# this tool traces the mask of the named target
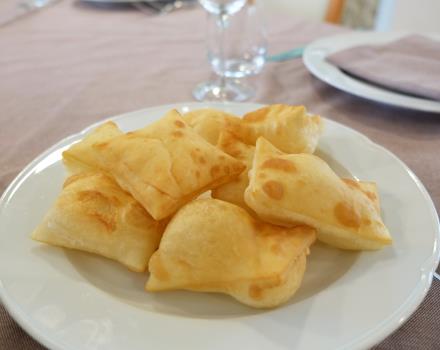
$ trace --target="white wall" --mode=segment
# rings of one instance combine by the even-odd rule
[[[278,13],[276,12],[290,13],[296,17],[319,21],[322,21],[325,17],[328,4],[328,0],[261,0],[263,4],[266,11],[270,13]]]
[[[440,0],[381,0],[379,11],[376,23],[376,29],[386,31],[406,31],[429,32],[440,32]]]

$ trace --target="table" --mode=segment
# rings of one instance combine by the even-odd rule
[[[103,118],[155,105],[192,100],[191,91],[195,84],[208,78],[210,70],[205,58],[204,37],[204,13],[199,10],[185,10],[164,16],[150,16],[127,7],[114,10],[90,6],[83,3],[65,0],[55,5],[19,19],[0,28],[0,194],[29,161],[55,142]],[[440,159],[437,154],[440,149],[440,115],[397,109],[373,103],[345,94],[313,78],[299,59],[278,63],[269,63],[262,74],[255,80],[258,90],[255,101],[265,103],[305,104],[312,111],[345,124],[361,132],[393,152],[413,170],[426,186],[436,206],[440,208]],[[437,310],[440,293],[440,282],[435,279],[427,297],[413,316],[397,331],[378,345],[374,349],[440,349],[440,314]],[[347,29],[285,17],[269,23],[270,51],[274,53],[303,45],[317,38],[342,32]],[[17,326],[0,304],[0,349],[44,349]]]

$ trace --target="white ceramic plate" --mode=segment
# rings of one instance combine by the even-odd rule
[[[303,59],[305,65],[312,74],[330,85],[348,93],[364,98],[378,102],[395,106],[405,108],[429,112],[440,113],[440,102],[422,98],[414,97],[389,90],[355,78],[347,74],[335,66],[326,61],[326,57],[335,52],[355,46],[367,44],[374,44],[380,45],[397,39],[407,34],[399,33],[367,32],[355,32],[351,33],[333,36],[318,40],[307,46],[304,52]],[[440,35],[429,34],[422,34],[434,39],[440,40]]]
[[[383,217],[394,238],[393,246],[374,252],[346,252],[319,245],[313,246],[304,282],[299,291],[287,305],[273,310],[261,311],[245,307],[226,295],[185,292],[147,293],[142,289],[148,275],[132,273],[112,261],[90,255],[47,246],[30,240],[29,236],[58,194],[65,175],[60,159],[61,151],[83,137],[86,130],[63,140],[38,157],[16,178],[3,195],[0,207],[0,296],[5,306],[21,326],[37,340],[52,349],[131,349],[339,349],[359,349],[368,347],[381,340],[402,324],[421,302],[431,284],[433,270],[439,259],[439,222],[432,201],[421,183],[403,163],[389,152],[356,131],[326,119],[326,128],[320,144],[319,152],[339,174],[377,182],[381,196]],[[124,132],[141,127],[159,118],[173,106],[184,111],[211,106],[237,114],[258,108],[256,104],[233,104],[223,105],[190,103],[152,108],[113,118]]]

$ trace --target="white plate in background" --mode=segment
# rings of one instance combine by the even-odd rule
[[[368,44],[371,45],[382,45],[388,42],[396,40],[408,34],[400,33],[368,32],[354,32],[350,33],[327,37],[313,42],[306,47],[303,56],[303,61],[308,70],[316,77],[330,85],[353,95],[374,101],[398,107],[428,112],[440,113],[440,101],[436,101],[420,97],[416,97],[393,91],[367,82],[347,74],[337,67],[326,61],[326,57],[336,52],[356,46]],[[436,34],[421,34],[436,40],[440,40],[440,35]]]
[[[365,349],[380,341],[401,325],[420,304],[431,284],[433,271],[439,259],[439,220],[432,201],[421,183],[401,161],[388,151],[352,129],[326,119],[325,131],[320,141],[319,152],[340,175],[377,182],[379,189],[384,220],[394,238],[394,245],[376,252],[346,252],[317,244],[312,249],[303,285],[298,292],[287,304],[276,309],[263,311],[246,307],[226,295],[178,291],[153,294],[144,292],[143,287],[148,275],[131,272],[114,262],[88,254],[56,248],[32,241],[29,236],[59,193],[65,174],[61,160],[61,151],[83,137],[87,130],[62,140],[34,160],[21,172],[4,193],[0,202],[0,296],[5,306],[18,323],[37,340],[51,349],[75,350],[100,349],[192,349]],[[186,111],[204,107],[215,107],[239,115],[259,107],[255,104],[220,104],[184,103],[145,109],[112,118],[124,132],[139,128],[159,118],[172,107]]]
[[[159,0],[82,0],[80,1],[88,3],[107,4],[126,4],[130,3],[149,2],[156,2]]]

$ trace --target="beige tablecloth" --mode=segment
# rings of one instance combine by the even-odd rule
[[[93,7],[65,0],[59,4],[22,18],[0,28],[0,193],[28,162],[53,143],[105,117],[154,105],[192,100],[191,91],[195,84],[206,79],[210,71],[205,58],[204,35],[204,14],[197,10],[180,11],[166,16],[149,16],[129,8],[114,10]],[[299,58],[282,63],[270,63],[257,80],[258,92],[255,101],[266,103],[277,102],[306,105],[314,112],[343,123],[361,132],[393,152],[411,167],[428,189],[437,207],[440,206],[440,116],[393,108],[359,99],[339,91],[315,79],[307,71]],[[428,296],[417,311],[401,328],[379,345],[377,349],[440,349],[440,282],[434,282]],[[270,49],[273,53],[303,45],[317,38],[341,32],[340,28],[281,17],[269,25]],[[39,345],[23,332],[0,305],[0,349],[39,349]]]

